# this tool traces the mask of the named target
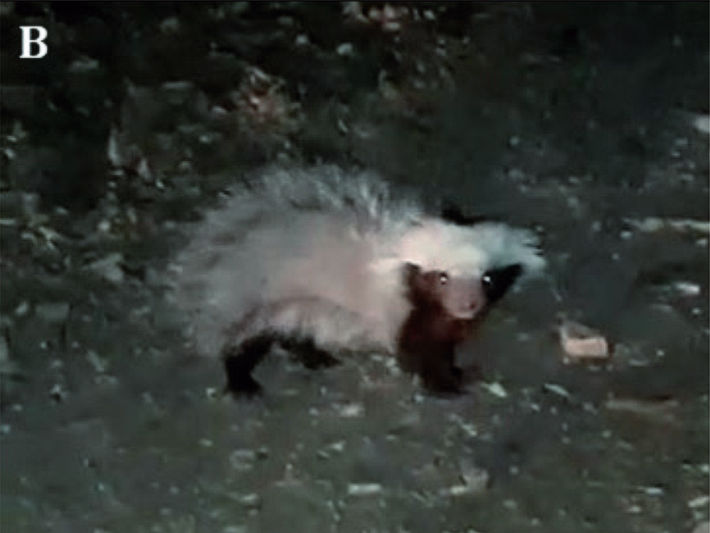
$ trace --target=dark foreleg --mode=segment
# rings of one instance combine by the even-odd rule
[[[401,352],[399,358],[400,365],[404,370],[417,374],[421,379],[423,386],[431,392],[441,394],[461,392],[463,373],[461,369],[454,365],[455,352],[453,343],[443,342],[441,343],[431,343]]]
[[[461,393],[462,373],[461,369],[454,364],[454,360],[455,352],[453,344],[445,343],[429,350],[424,356],[419,374],[425,387],[430,391],[436,393]]]

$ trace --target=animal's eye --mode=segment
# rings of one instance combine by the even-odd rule
[[[491,287],[493,284],[493,280],[491,276],[487,274],[486,274],[482,276],[481,281],[484,287]]]
[[[439,283],[442,285],[444,285],[448,283],[449,279],[449,277],[447,273],[445,272],[441,272],[439,275]]]

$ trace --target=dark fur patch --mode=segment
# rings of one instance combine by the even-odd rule
[[[485,222],[493,222],[497,221],[495,217],[484,215],[475,216],[464,214],[462,210],[456,205],[452,203],[445,203],[442,207],[440,215],[443,220],[450,223],[463,226],[473,226],[473,225]]]
[[[514,264],[504,267],[490,270],[484,273],[482,280],[483,287],[489,305],[501,299],[512,286],[522,273],[524,268],[519,264]]]

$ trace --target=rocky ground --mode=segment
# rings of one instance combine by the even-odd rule
[[[16,532],[323,532],[701,532],[708,528],[708,132],[708,3],[527,4],[233,3],[3,3],[0,7],[2,138],[0,222],[1,529]],[[236,402],[219,394],[224,379],[218,361],[195,358],[182,335],[187,320],[165,299],[167,265],[185,241],[187,228],[233,183],[264,164],[299,165],[323,162],[376,169],[392,182],[416,189],[427,199],[454,199],[470,212],[496,215],[539,230],[550,265],[547,278],[506,299],[460,356],[463,365],[477,360],[486,378],[459,398],[433,398],[383,357],[350,358],[326,371],[310,372],[274,354],[257,372],[268,393],[256,401]],[[612,345],[610,359],[567,362],[556,333],[562,318],[595,327]],[[50,52],[44,59],[19,60],[19,25],[45,25]]]

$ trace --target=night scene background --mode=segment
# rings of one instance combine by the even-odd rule
[[[438,2],[1,2],[0,7],[0,248],[0,527],[7,532],[471,532],[583,532],[708,533],[708,240],[710,236],[708,190],[708,2],[523,3]],[[460,397],[433,397],[382,354],[346,358],[336,367],[312,372],[275,353],[256,372],[267,393],[244,402],[221,394],[224,378],[220,360],[195,356],[184,336],[189,320],[166,299],[170,261],[186,243],[189,228],[237,182],[267,165],[296,168],[322,163],[372,170],[397,187],[418,192],[429,203],[452,199],[469,213],[492,215],[539,232],[549,266],[545,278],[505,298],[459,354],[462,364],[477,363],[484,377]],[[559,340],[560,320],[593,327],[610,345],[610,358],[569,361]],[[21,59],[21,26],[43,26],[47,31],[45,58]]]

